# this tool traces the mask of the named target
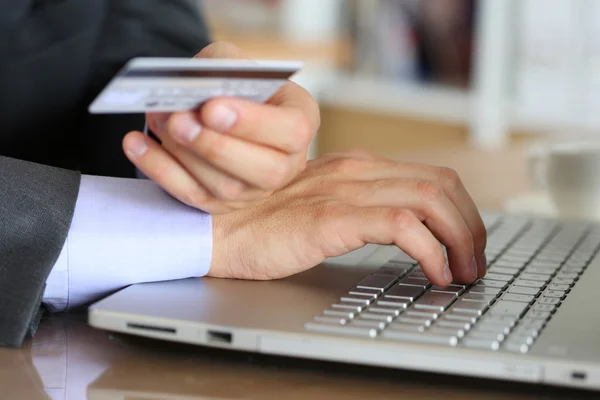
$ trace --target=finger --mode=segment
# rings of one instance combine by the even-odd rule
[[[280,107],[272,105],[258,103],[240,98],[219,98],[207,102],[199,111],[200,122],[205,127],[221,133],[225,133],[244,140],[274,148],[290,154],[299,153],[307,149],[313,137],[314,131],[311,123],[300,107]]]
[[[193,132],[190,139],[185,147],[192,153],[201,158],[211,165],[230,175],[234,178],[255,187],[267,190],[278,189],[289,181],[295,174],[297,166],[293,165],[296,160],[276,150],[252,143],[199,126],[192,112],[174,114],[169,121],[169,131]],[[163,140],[163,145],[168,146],[169,152],[176,145]]]
[[[446,195],[459,211],[463,217],[473,237],[473,244],[478,273],[478,277],[484,277],[486,270],[485,248],[487,243],[487,236],[486,229],[475,202],[469,194],[456,171],[450,168],[433,166],[417,163],[402,163],[402,164],[387,162],[382,159],[383,164],[373,164],[371,168],[361,168],[360,175],[361,179],[377,180],[382,179],[401,178],[422,179],[437,182]]]
[[[221,41],[216,41],[206,46],[198,53],[193,58],[204,58],[227,59],[247,59],[250,57],[245,53],[238,47],[232,43]]]
[[[379,244],[394,244],[418,262],[429,280],[436,285],[446,286],[452,282],[453,277],[439,242],[430,231],[415,214],[406,209],[386,207],[360,207],[344,212],[341,218],[344,222],[338,232],[329,236],[343,238],[336,255],[357,249],[368,243]]]
[[[485,249],[487,241],[487,235],[485,226],[475,203],[465,187],[457,172],[451,168],[431,166],[420,164],[403,164],[404,172],[409,174],[413,177],[437,182],[447,196],[459,211],[463,217],[473,237],[473,241],[475,260],[477,265],[478,277],[483,277],[486,272],[487,262],[485,259]]]
[[[147,176],[158,184],[171,195],[186,204],[196,208],[205,209],[209,204],[209,192],[197,182],[170,154],[154,141],[140,132],[131,132],[125,136],[123,143],[123,150],[131,162]]]
[[[218,41],[219,42],[214,42],[203,48],[199,53],[194,56],[194,58],[207,58],[230,59],[249,59],[249,57],[238,47],[231,43]],[[169,113],[146,113],[146,117],[150,127],[155,134],[161,134],[166,131],[168,119],[171,114]]]
[[[242,182],[232,177],[226,173],[210,165],[200,158],[190,153],[184,148],[174,149],[173,154],[192,176],[198,181],[213,195],[219,199],[227,201],[253,201],[261,199],[268,196],[271,193],[251,188]]]
[[[460,282],[469,283],[477,277],[477,267],[474,260],[474,253],[473,236],[462,215],[456,207],[448,198],[442,189],[432,181],[413,179],[388,179],[379,181],[365,182],[358,185],[352,182],[343,185],[338,188],[338,192],[343,194],[346,200],[352,204],[369,207],[378,206],[398,207],[410,209],[416,212],[423,222],[440,242],[446,246],[451,269],[454,277]]]

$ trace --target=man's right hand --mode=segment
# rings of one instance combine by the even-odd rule
[[[331,257],[340,256],[371,243],[380,244],[394,244],[420,263],[425,275],[436,285],[446,285],[454,281],[469,283],[485,274],[486,262],[484,252],[486,244],[486,230],[476,206],[455,171],[446,168],[410,163],[400,163],[361,152],[350,152],[341,154],[334,154],[309,162],[307,169],[286,187],[254,206],[227,214],[213,216],[213,256],[209,276],[227,278],[262,280],[282,278],[311,268]],[[447,261],[440,243],[446,247],[448,257]]]

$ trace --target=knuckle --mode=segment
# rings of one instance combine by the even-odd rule
[[[425,180],[419,180],[416,184],[416,189],[417,193],[421,198],[427,202],[434,202],[440,200],[444,195],[442,188],[437,184],[431,181]]]
[[[391,218],[395,227],[399,229],[405,229],[415,224],[417,219],[413,212],[407,209],[394,209],[392,212]]]
[[[219,161],[223,159],[226,153],[228,145],[228,139],[224,136],[207,130],[207,131],[202,134],[198,141],[199,149],[201,155],[208,161],[214,163]]]
[[[290,173],[290,166],[285,162],[278,163],[274,163],[266,172],[265,177],[265,189],[278,189],[282,187],[287,184],[289,179]]]
[[[220,198],[226,200],[234,200],[241,196],[244,191],[244,187],[241,183],[234,181],[228,181],[221,184],[217,186],[216,191],[216,195]]]
[[[438,173],[438,181],[440,185],[444,188],[449,191],[453,191],[457,189],[461,184],[461,180],[459,175],[457,171],[451,168],[447,167],[440,167]]]
[[[208,194],[203,190],[198,188],[196,189],[188,190],[181,195],[180,200],[185,204],[192,207],[201,209],[205,207],[209,199]]]
[[[340,230],[340,226],[343,222],[345,216],[349,215],[349,206],[341,202],[328,200],[324,200],[316,205],[314,213],[314,217],[316,222],[316,226],[321,226],[324,230],[334,234],[339,234]]]
[[[328,169],[332,172],[336,172],[345,175],[354,175],[361,171],[365,168],[365,164],[364,160],[359,159],[350,157],[342,157],[340,158],[335,158],[331,160],[327,163]]]
[[[300,152],[306,150],[313,138],[313,131],[312,126],[308,118],[300,111],[298,110],[295,123],[296,131],[294,136],[296,139],[292,149],[292,151],[296,152]]]

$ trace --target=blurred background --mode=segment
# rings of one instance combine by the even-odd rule
[[[487,149],[495,149],[550,136],[594,134],[600,125],[600,1],[589,0],[231,0],[202,0],[215,39],[232,41],[254,58],[303,60],[307,67],[294,79],[309,90],[320,102],[322,111],[322,127],[313,145],[311,156],[359,146],[385,155],[415,149],[466,146]]]

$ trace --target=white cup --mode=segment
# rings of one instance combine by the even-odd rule
[[[600,141],[588,141],[584,142],[557,143],[537,148],[529,154],[529,173],[534,190],[547,192],[560,217],[595,219],[600,220]]]

